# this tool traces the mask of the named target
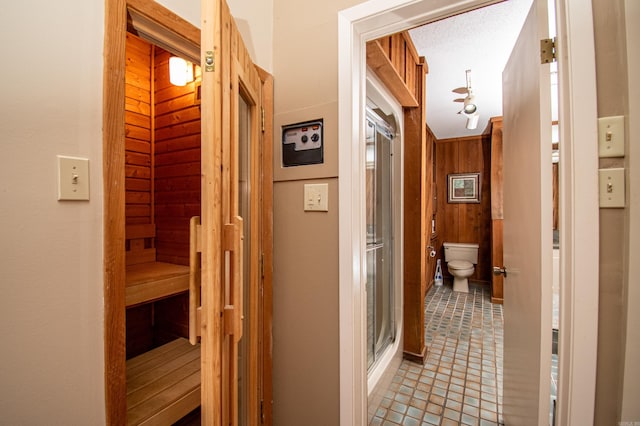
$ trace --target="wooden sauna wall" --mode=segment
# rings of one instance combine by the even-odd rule
[[[155,221],[157,229],[156,246],[158,261],[185,265],[189,265],[189,221],[192,216],[200,215],[201,193],[200,152],[200,107],[195,98],[196,83],[192,82],[182,87],[172,85],[169,81],[168,62],[171,55],[162,49],[156,47],[155,64],[155,166],[154,170],[155,210]]]
[[[125,156],[126,224],[145,224],[153,222],[152,165],[152,138],[151,76],[151,45],[145,41],[127,32],[126,53],[125,122]]]
[[[195,97],[196,83],[191,83],[183,87],[171,86],[168,76],[168,63],[169,53],[144,41],[131,33],[127,33],[126,56],[126,101],[125,110],[126,142],[125,147],[126,199],[125,212],[127,224],[156,223],[156,261],[188,265],[189,247],[189,217],[200,214],[200,109]],[[155,302],[127,309],[126,315],[127,337],[127,357],[135,356],[178,337],[188,335],[188,296],[184,294]]]
[[[127,224],[153,223],[152,160],[151,54],[152,48],[150,44],[127,32],[126,43],[125,111],[125,220]],[[152,349],[154,345],[153,320],[153,304],[147,304],[126,309],[126,354],[129,358]]]
[[[436,193],[437,200],[436,215],[437,248],[438,256],[442,260],[444,276],[450,276],[444,263],[444,253],[443,242],[479,243],[478,263],[470,280],[491,283],[491,210],[490,187],[490,161],[491,157],[490,134],[472,137],[455,138],[436,141],[435,171]],[[447,185],[448,175],[454,173],[474,173],[481,172],[481,203],[448,203]]]
[[[192,216],[200,215],[201,196],[200,125],[200,107],[195,95],[200,76],[196,66],[194,81],[182,87],[172,85],[169,80],[168,62],[171,55],[166,50],[155,47],[155,75],[154,94],[155,102],[154,185],[157,261],[189,265],[189,221]],[[159,345],[179,337],[188,337],[188,294],[155,302],[155,340]]]

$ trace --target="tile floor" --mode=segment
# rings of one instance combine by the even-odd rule
[[[420,426],[447,425],[502,425],[503,306],[491,304],[489,290],[483,287],[470,285],[470,290],[468,294],[454,292],[446,282],[444,286],[431,288],[425,300],[426,341],[428,349],[428,357],[424,365],[404,360],[397,372],[390,387],[370,423],[371,426],[384,425]]]

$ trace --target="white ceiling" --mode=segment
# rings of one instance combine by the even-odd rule
[[[509,0],[503,2],[422,26],[409,31],[419,55],[425,57],[429,68],[426,87],[427,96],[427,123],[438,139],[476,135],[482,134],[486,128],[491,117],[502,116],[502,72],[533,0]],[[471,85],[478,106],[479,120],[477,128],[473,130],[466,129],[466,116],[458,114],[463,104],[454,100],[466,96],[452,92],[453,89],[466,86],[466,70],[471,69]]]

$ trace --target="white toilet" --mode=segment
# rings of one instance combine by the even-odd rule
[[[452,243],[444,242],[445,260],[447,263],[449,273],[454,277],[453,286],[453,290],[459,292],[468,293],[468,278],[474,273],[474,266],[477,262],[479,245],[468,243]]]

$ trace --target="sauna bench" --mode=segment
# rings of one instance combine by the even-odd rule
[[[180,265],[162,262],[148,262],[126,266],[126,273],[125,302],[128,307],[157,300],[184,292],[189,290],[189,278],[190,270],[189,266]]]
[[[174,423],[201,405],[201,368],[200,345],[191,345],[187,339],[180,338],[126,361],[127,401],[127,425],[165,425]]]

